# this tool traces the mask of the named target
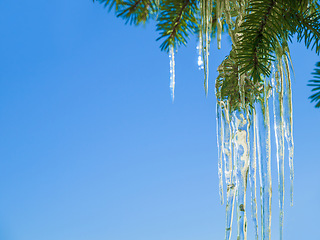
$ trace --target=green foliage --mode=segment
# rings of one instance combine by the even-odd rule
[[[157,20],[157,31],[161,34],[157,40],[163,40],[160,46],[161,50],[168,52],[171,46],[176,50],[181,45],[186,45],[190,34],[196,34],[202,41],[202,50],[204,54],[211,39],[207,35],[220,39],[221,30],[227,30],[232,41],[233,45],[230,53],[221,64],[219,68],[219,75],[216,82],[216,87],[218,100],[228,100],[235,109],[239,107],[239,102],[244,100],[250,105],[258,100],[263,91],[264,78],[270,76],[272,63],[276,61],[280,62],[284,54],[289,55],[288,43],[296,35],[298,42],[303,42],[307,48],[314,49],[316,53],[320,54],[320,9],[318,0],[214,0],[95,0],[107,7],[115,10],[117,17],[123,18],[127,23],[134,24],[146,23],[151,18]],[[241,98],[240,89],[244,92]],[[313,100],[316,95],[311,95]]]
[[[307,85],[313,87],[312,92],[316,92],[308,98],[312,99],[311,100],[311,102],[316,102],[315,108],[320,108],[320,62],[317,62],[316,65],[317,68],[315,68],[313,73],[314,77],[314,79],[313,80],[309,80],[310,83]]]
[[[103,3],[105,7],[109,7],[109,11],[114,8],[115,8],[116,13],[117,17],[121,17],[122,18],[128,23],[137,25],[141,23],[145,23],[149,18],[153,17],[156,11],[157,11],[156,2],[153,0],[124,0],[126,1],[120,0],[95,0],[98,2]]]
[[[195,32],[197,28],[197,20],[195,16],[198,10],[197,5],[197,1],[193,0],[174,1],[170,0],[164,0],[160,6],[160,10],[158,20],[157,28],[161,36],[157,40],[164,38],[164,42],[160,46],[161,50],[168,51],[170,46],[172,46],[175,48],[182,44],[186,45],[189,34]]]
[[[232,111],[241,107],[241,100],[240,91],[239,80],[243,82],[244,94],[244,98],[246,103],[252,108],[256,99],[262,98],[263,90],[263,83],[260,81],[254,82],[250,80],[249,76],[245,73],[240,77],[238,64],[236,60],[235,52],[234,48],[221,64],[218,69],[219,74],[216,80],[216,88],[218,93],[219,91],[218,101],[224,101],[228,100],[230,104],[230,109],[232,113]]]
[[[268,0],[260,2],[254,2],[249,5],[248,10],[251,14],[246,14],[244,18],[244,22],[241,26],[240,34],[241,34],[236,48],[237,52],[236,58],[239,66],[240,64],[240,74],[248,73],[252,77],[255,82],[260,80],[261,75],[270,75],[269,62],[276,60],[272,54],[275,50],[280,40],[286,41],[285,35],[287,27],[284,23],[286,21],[279,21],[282,17],[282,4],[280,4],[275,0]]]
[[[109,7],[109,12],[112,8],[116,8],[116,11],[118,6],[122,1],[120,0],[96,0],[98,2],[102,4],[104,4],[105,7]],[[96,1],[94,0],[93,0],[94,3]]]
[[[320,18],[320,7],[317,12],[312,12],[310,7],[303,12],[298,12],[295,16],[295,21],[297,24],[297,38],[299,42],[303,41],[304,39],[304,43],[308,49],[311,45],[311,49],[315,49],[316,53],[319,54],[320,52],[320,24],[319,26]]]

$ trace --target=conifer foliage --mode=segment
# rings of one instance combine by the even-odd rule
[[[316,103],[315,107],[320,108],[320,62],[317,62],[316,64],[316,68],[314,69],[313,76],[314,74],[314,78],[313,80],[309,80],[309,82],[308,86],[309,86],[313,87],[312,92],[316,92],[309,97],[311,100],[311,102],[316,102]]]
[[[235,209],[237,218],[237,240],[247,240],[247,219],[246,194],[249,181],[251,192],[251,214],[254,225],[255,239],[271,240],[271,213],[272,181],[271,174],[270,103],[272,97],[278,175],[280,240],[283,239],[284,205],[284,178],[285,141],[287,143],[291,189],[290,187],[291,206],[293,202],[293,185],[294,173],[293,158],[294,152],[291,83],[293,68],[288,44],[294,37],[299,42],[303,42],[307,48],[314,49],[316,53],[320,54],[320,6],[317,0],[93,0],[105,5],[128,23],[138,25],[152,19],[157,22],[161,50],[168,52],[170,57],[171,89],[174,98],[175,75],[174,52],[182,45],[186,45],[190,35],[195,34],[199,40],[199,67],[203,68],[205,92],[208,92],[208,72],[210,42],[215,37],[219,49],[221,45],[221,34],[227,32],[233,44],[230,51],[218,68],[218,76],[216,80],[218,161],[219,189],[221,203],[226,202],[226,217],[225,240],[231,240],[233,214]],[[318,62],[314,75],[315,79],[309,81],[315,93],[310,97],[320,108],[320,62]],[[260,180],[260,204],[261,224],[258,223],[257,190],[257,174]],[[259,235],[259,224],[261,230]]]
[[[243,74],[245,95],[249,102],[254,102],[261,91],[261,86],[264,76],[271,76],[271,63],[277,60],[275,53],[280,48],[288,50],[288,41],[295,37],[299,42],[303,42],[307,48],[315,49],[316,53],[320,53],[320,8],[317,0],[213,0],[92,0],[103,4],[110,10],[114,10],[117,17],[121,17],[128,23],[137,25],[146,23],[150,19],[157,21],[157,30],[160,35],[158,39],[162,41],[160,49],[169,53],[170,47],[176,50],[182,45],[186,45],[190,35],[195,34],[199,36],[201,47],[204,54],[202,58],[204,62],[205,78],[208,78],[207,65],[207,52],[212,37],[217,36],[218,42],[223,28],[227,30],[233,42],[233,47],[226,61],[222,62],[219,69],[228,72],[232,64],[233,74],[220,73],[217,83],[218,91],[223,85],[223,90],[220,95],[222,99],[228,98],[232,100],[231,107],[238,108],[239,94],[234,92],[234,87],[237,82],[234,76]],[[209,79],[205,79],[205,86]]]

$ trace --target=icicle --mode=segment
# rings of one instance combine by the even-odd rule
[[[233,44],[235,47],[237,42],[236,37],[233,31],[235,27],[235,25],[232,19],[230,3],[229,1],[224,1],[225,5],[224,13],[225,15],[225,19],[227,24],[229,35],[231,38]],[[239,13],[240,14],[241,14],[240,10]]]
[[[217,26],[217,43],[218,49],[221,49],[221,43],[222,27],[223,27],[222,24],[222,17],[223,5],[221,0],[217,0],[216,3],[216,10]]]
[[[257,166],[256,168],[257,150],[257,132],[259,133],[258,128],[257,130],[256,116],[256,112],[254,108],[251,109],[252,113],[250,116],[249,136],[250,140],[250,160],[249,171],[249,175],[251,190],[251,199],[252,217],[255,233],[255,239],[258,240],[258,226],[257,211],[256,190],[256,172]]]
[[[236,186],[235,186],[233,173],[234,173],[233,169],[232,152],[232,134],[230,121],[229,110],[229,106],[228,101],[224,104],[222,111],[223,117],[223,123],[222,121],[224,138],[223,145],[224,166],[225,172],[225,180],[227,188],[226,211],[226,231],[225,240],[231,240],[232,224],[233,216],[234,202]]]
[[[174,47],[172,46],[171,45],[169,51],[170,67],[170,88],[171,92],[172,102],[174,101],[175,82],[175,64],[174,51]]]
[[[286,72],[285,77],[286,75],[285,88],[284,106],[285,126],[285,134],[286,140],[288,144],[289,158],[290,178],[291,184],[290,191],[291,203],[291,207],[293,204],[293,190],[294,170],[293,159],[294,155],[294,151],[293,130],[293,121],[292,104],[292,100],[291,81],[291,77],[288,57],[289,56],[285,55],[284,60]],[[287,54],[290,56],[288,51]]]
[[[210,37],[212,29],[211,23],[212,15],[212,1],[202,0],[200,2],[201,27],[201,34],[203,35],[202,40],[202,50],[204,70],[205,79],[204,82],[205,92],[207,96],[208,91],[208,87],[209,69],[209,57]]]
[[[217,135],[218,155],[218,166],[219,186],[219,192],[221,204],[225,203],[224,202],[223,195],[223,181],[222,177],[223,173],[223,165],[222,161],[223,155],[223,147],[222,145],[224,141],[223,129],[222,122],[222,111],[221,107],[219,103],[217,103],[216,108],[216,112],[217,118],[216,116],[217,128]]]
[[[233,140],[234,140],[234,160],[236,167],[236,175],[237,197],[237,209],[238,235],[237,240],[247,240],[247,228],[246,205],[246,199],[247,179],[249,164],[249,122],[247,118],[247,114],[245,110],[238,110],[233,112],[233,122],[235,133]]]
[[[199,43],[197,47],[198,55],[198,60],[197,62],[199,70],[200,70],[204,69],[204,65],[202,57],[202,37],[200,33],[199,38]]]
[[[262,99],[260,104],[257,104],[257,112],[259,124],[259,138],[258,142],[259,146],[258,150],[259,162],[260,183],[261,209],[261,218],[262,240],[271,240],[271,203],[272,191],[271,168],[271,155],[270,132],[270,128],[269,105],[269,92],[268,88],[269,88],[267,81],[265,79],[264,92],[264,99]]]
[[[243,75],[241,77],[239,74],[238,79],[238,85],[240,97],[241,105],[242,108],[245,108],[245,96],[244,85],[246,80],[245,79]]]
[[[283,232],[284,210],[284,152],[284,128],[283,123],[284,123],[283,100],[283,75],[281,67],[279,71],[274,72],[272,77],[273,97],[274,124],[275,137],[276,141],[276,153],[277,159],[278,179],[279,201],[279,220],[280,240],[284,239],[283,238]]]
[[[260,239],[259,235],[257,203],[257,170],[259,170],[260,184],[261,219],[261,240],[271,240],[271,204],[272,194],[270,120],[269,98],[272,89],[274,128],[276,140],[276,150],[278,174],[280,240],[283,240],[284,204],[284,138],[288,144],[291,187],[290,193],[292,205],[293,199],[293,181],[294,177],[293,154],[294,147],[293,138],[292,111],[291,75],[290,68],[291,61],[288,46],[281,42],[274,53],[276,58],[275,66],[271,66],[272,78],[264,79],[264,86],[259,89],[265,91],[251,99],[250,94],[255,94],[249,86],[245,74],[239,74],[238,79],[238,88],[233,89],[241,96],[237,106],[230,106],[230,100],[227,95],[220,103],[221,110],[217,110],[217,116],[223,115],[221,121],[216,123],[221,125],[218,132],[222,147],[219,152],[219,175],[224,165],[225,181],[227,187],[226,202],[226,240],[231,240],[233,212],[236,199],[238,231],[238,240],[243,240],[247,239],[246,198],[247,181],[248,173],[251,187],[251,200],[252,216],[256,240]],[[246,11],[249,1],[235,1],[216,0],[217,42],[219,49],[221,42],[222,22],[224,20],[233,44],[233,49],[237,49],[237,44],[241,37],[241,25],[245,19]],[[202,27],[202,52],[205,75],[205,85],[207,90],[208,50],[208,39],[206,23],[208,17],[207,13],[208,1],[200,0]],[[223,79],[226,75],[222,74],[225,66],[221,65],[218,70],[220,74],[217,87],[223,90]],[[259,83],[253,83],[257,88]],[[219,92],[216,97],[220,99]],[[233,17],[235,12],[238,17]],[[224,194],[220,191],[220,196]],[[220,190],[221,183],[219,178]]]

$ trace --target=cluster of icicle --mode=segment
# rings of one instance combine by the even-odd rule
[[[248,182],[251,190],[251,212],[255,234],[255,239],[271,240],[271,207],[272,189],[271,166],[271,145],[270,112],[273,108],[274,129],[275,135],[278,176],[279,203],[280,213],[279,220],[280,240],[283,240],[284,200],[284,175],[285,153],[285,141],[287,142],[291,187],[290,193],[292,206],[293,200],[293,181],[294,177],[293,156],[294,149],[293,136],[292,109],[291,81],[292,77],[292,66],[289,51],[287,46],[274,53],[276,60],[270,67],[272,74],[264,79],[263,94],[257,98],[254,106],[250,106],[245,101],[243,84],[239,76],[239,89],[241,104],[241,109],[232,110],[228,99],[221,100],[218,92],[216,92],[217,98],[217,122],[219,193],[222,205],[224,201],[224,192],[226,192],[226,221],[225,240],[231,240],[233,215],[236,208],[237,228],[237,240],[247,240],[247,209],[246,198]],[[211,32],[212,12],[212,1],[200,0],[200,6],[201,28],[199,29],[198,62],[199,69],[203,69],[205,77],[204,84],[206,95],[208,91],[209,63],[209,49]],[[222,27],[222,13],[223,13],[229,34],[234,45],[237,41],[237,29],[240,25],[242,20],[241,16],[244,11],[243,5],[237,6],[239,15],[235,21],[230,14],[231,10],[229,1],[217,0],[216,5],[218,49],[220,49]],[[169,51],[170,63],[170,85],[172,100],[174,100],[175,78],[175,70],[174,49],[172,46]],[[257,189],[257,184],[260,184],[261,223],[258,224]],[[257,174],[260,178],[257,183]]]
[[[284,175],[285,153],[285,139],[288,147],[291,188],[291,205],[293,196],[293,180],[294,176],[293,161],[293,153],[294,149],[293,138],[292,111],[291,80],[291,68],[289,51],[284,54],[278,55],[277,60],[271,67],[272,73],[271,77],[265,79],[263,96],[256,102],[254,107],[243,104],[241,109],[230,111],[230,106],[228,100],[221,101],[217,103],[217,118],[218,164],[219,185],[221,202],[223,203],[224,199],[223,189],[225,184],[226,190],[226,225],[225,240],[231,239],[233,214],[236,208],[237,224],[237,239],[247,239],[247,214],[246,195],[248,182],[250,183],[251,195],[251,212],[255,233],[255,239],[259,239],[257,197],[257,170],[259,175],[260,191],[261,215],[261,240],[271,240],[271,207],[272,189],[271,166],[270,109],[270,103],[272,98],[273,105],[274,127],[276,146],[280,214],[279,218],[280,228],[280,239],[283,240],[284,198]],[[223,174],[225,182],[223,183]]]
[[[212,17],[213,5],[212,1],[205,0],[201,0],[199,4],[200,12],[201,20],[200,18],[199,39],[199,44],[197,47],[199,56],[198,57],[198,65],[199,69],[204,69],[204,85],[206,96],[208,92],[209,65],[209,55],[210,45],[212,30]],[[175,81],[175,68],[174,51],[174,47],[170,46],[169,52],[170,64],[170,85],[171,95],[172,101],[174,101]]]

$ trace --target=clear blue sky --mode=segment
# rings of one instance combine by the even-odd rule
[[[196,42],[192,37],[187,48],[181,48],[176,58],[176,90],[175,103],[171,103],[169,85],[169,60],[167,55],[160,51],[154,24],[138,27],[126,25],[100,5],[89,0],[21,1],[0,1],[0,240],[211,240],[224,238],[224,206],[219,205],[215,116],[214,80],[217,75],[216,68],[228,51],[229,40],[223,37],[222,50],[218,51],[214,43],[211,54],[209,96],[205,98],[202,72],[197,69]],[[285,239],[315,239],[319,236],[320,194],[319,179],[320,157],[320,110],[309,103],[310,88],[306,86],[318,57],[302,45],[293,44],[291,50],[297,78],[293,85],[295,152],[295,207],[289,207],[289,187],[287,174],[285,225]],[[277,176],[274,171],[272,239],[278,239],[278,215]],[[273,170],[277,168],[273,157]],[[249,229],[253,225],[249,219]]]

